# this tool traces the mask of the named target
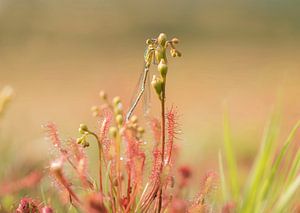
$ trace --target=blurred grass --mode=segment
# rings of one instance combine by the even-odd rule
[[[222,157],[219,153],[219,161],[221,180],[222,195],[225,202],[232,201],[236,204],[236,212],[250,213],[255,212],[295,212],[297,207],[297,201],[293,198],[297,196],[300,184],[299,177],[293,176],[291,179],[291,174],[293,174],[296,169],[299,173],[299,168],[295,162],[299,160],[297,155],[294,155],[291,144],[294,140],[300,124],[299,121],[297,122],[288,135],[282,147],[278,151],[276,148],[278,145],[278,137],[280,129],[280,114],[278,109],[276,109],[266,126],[262,142],[261,142],[259,151],[256,155],[251,171],[246,179],[240,179],[237,174],[237,170],[235,156],[229,134],[228,115],[225,111],[224,132],[224,151],[226,158],[227,170],[224,171]],[[240,193],[237,189],[242,181],[243,183],[241,186],[244,191]]]

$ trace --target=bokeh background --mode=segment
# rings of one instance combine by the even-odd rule
[[[49,121],[55,121],[64,137],[77,136],[78,125],[83,122],[93,127],[97,124],[90,114],[90,106],[101,103],[97,94],[102,88],[112,97],[119,95],[127,108],[142,70],[145,40],[164,32],[171,37],[175,36],[182,40],[178,47],[183,53],[183,58],[170,59],[170,69],[168,79],[167,106],[175,105],[179,113],[181,157],[182,161],[196,165],[203,170],[217,168],[217,153],[222,147],[222,116],[224,109],[224,102],[228,105],[236,150],[241,162],[246,164],[251,162],[263,132],[263,128],[276,102],[281,102],[281,112],[283,116],[281,137],[285,137],[287,132],[300,116],[300,73],[300,1],[259,0],[245,1],[172,0],[158,1],[74,0],[0,0],[0,86],[11,85],[17,94],[1,121],[1,161],[6,163],[1,165],[1,179],[20,167],[20,162],[39,162],[48,160],[49,147],[44,139],[44,133],[41,125]],[[156,100],[152,97],[152,111],[154,115],[157,108]]]

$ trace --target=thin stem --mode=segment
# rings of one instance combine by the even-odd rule
[[[161,130],[161,166],[160,170],[162,175],[164,165],[164,161],[165,145],[165,109],[165,91],[166,79],[164,79],[164,80],[161,97],[161,125],[162,123]],[[159,198],[158,209],[158,213],[162,212],[161,211],[162,205],[162,196],[163,190],[161,185],[160,187]]]
[[[102,149],[102,145],[100,139],[97,134],[94,133],[90,131],[88,132],[95,137],[97,141],[98,147],[99,164],[99,185],[101,194],[103,194],[103,187],[102,178],[103,180],[102,175],[102,154],[103,150]]]

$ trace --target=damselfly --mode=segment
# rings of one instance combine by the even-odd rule
[[[176,49],[174,45],[178,43],[178,39],[174,38],[170,41],[166,40],[166,38],[165,34],[160,34],[160,36],[156,39],[148,39],[146,43],[147,43],[147,45],[144,56],[144,65],[137,88],[135,99],[134,97],[126,117],[127,122],[129,120],[141,99],[143,95],[145,99],[146,100],[150,97],[149,96],[150,92],[148,89],[149,93],[149,95],[144,95],[145,91],[147,91],[147,87],[151,86],[150,85],[149,75],[150,65],[152,64],[156,64],[162,60],[163,58],[166,62],[167,61],[166,54],[165,56],[167,47],[170,47],[170,52],[173,57],[177,57],[176,56],[180,57],[181,53]],[[143,111],[147,114],[149,111],[149,102],[146,101],[146,102],[145,105],[146,110]]]
[[[149,113],[149,109],[150,89],[149,90],[150,84],[150,78],[149,74],[150,68],[151,63],[156,63],[155,60],[155,47],[154,45],[156,42],[155,38],[146,43],[149,43],[146,48],[145,50],[144,57],[144,63],[143,70],[140,76],[138,84],[136,89],[134,98],[132,100],[131,105],[128,112],[127,111],[126,120],[128,121],[132,115],[143,95],[144,95],[145,104],[144,107],[144,113],[147,114]],[[143,94],[146,93],[145,95]]]

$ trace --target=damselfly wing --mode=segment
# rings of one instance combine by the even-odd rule
[[[134,93],[133,97],[131,101],[130,107],[127,113],[126,118],[127,122],[129,120],[137,106],[143,95],[144,102],[144,106],[143,108],[145,116],[149,114],[150,108],[150,100],[151,96],[150,87],[150,77],[149,73],[150,69],[150,64],[152,61],[154,52],[153,49],[148,46],[145,51],[144,58],[144,66]]]

